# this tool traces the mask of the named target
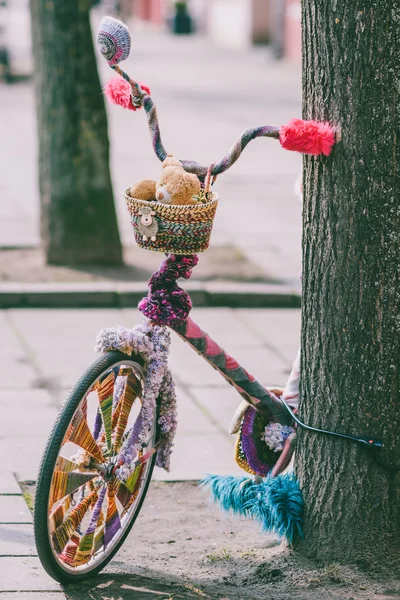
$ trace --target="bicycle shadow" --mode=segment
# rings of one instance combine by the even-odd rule
[[[101,574],[91,581],[87,581],[80,584],[64,585],[63,588],[69,600],[160,600],[191,600],[195,599],[212,600],[215,596],[210,595],[204,587],[198,588],[195,584],[185,583],[172,577],[165,578],[165,575],[156,574],[149,576],[121,573],[119,574]],[[226,596],[223,600],[230,600]]]

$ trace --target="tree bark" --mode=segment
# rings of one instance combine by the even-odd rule
[[[303,266],[301,416],[307,423],[340,432],[383,439],[385,446],[380,458],[400,464],[400,396],[399,392],[400,324],[400,290],[399,281],[400,247],[399,127],[400,6],[396,0],[346,0],[302,0],[303,48],[303,115],[305,119],[326,120],[341,127],[341,138],[329,158],[307,156],[304,160]],[[300,430],[296,469],[305,498],[305,541],[299,546],[302,553],[326,561],[355,562],[365,567],[385,565],[399,569],[400,556],[400,474],[380,467],[368,451],[353,443]]]
[[[109,166],[109,148],[106,113],[96,65],[89,16],[92,0],[31,0],[31,9],[39,140],[39,166],[41,209],[41,232],[48,262],[55,264],[122,264],[122,254],[113,197]]]

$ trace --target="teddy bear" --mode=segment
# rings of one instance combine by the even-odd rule
[[[197,176],[186,172],[179,161],[171,156],[168,156],[162,164],[162,171],[158,182],[151,180],[142,180],[130,188],[129,195],[134,198],[147,201],[156,200],[162,203],[177,205],[190,205],[197,204],[197,200],[193,196],[199,194],[201,187],[200,182]]]
[[[172,156],[168,156],[162,163],[162,170],[156,189],[156,199],[161,203],[177,205],[186,205],[197,204],[197,200],[192,197],[200,193],[201,186],[198,177],[194,174],[186,172],[179,161]]]
[[[150,180],[141,180],[131,187],[129,191],[129,195],[133,198],[140,199],[138,200],[154,201],[156,198],[156,181]]]

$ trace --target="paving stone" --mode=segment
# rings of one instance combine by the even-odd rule
[[[171,349],[169,359],[169,364],[174,377],[178,383],[188,385],[194,384],[199,385],[213,385],[220,386],[224,384],[224,381],[215,369],[214,369],[185,342],[176,335],[172,333],[172,338]]]
[[[25,556],[27,555],[36,556],[37,553],[35,545],[33,529],[31,525],[19,524],[0,524],[0,557],[9,556]],[[0,498],[0,507],[1,505],[1,496]]]
[[[2,343],[0,349],[0,376],[2,383],[2,390],[10,388],[19,388],[31,385],[35,378],[36,372],[29,363],[27,354],[22,343],[10,322],[9,315],[11,311],[0,311],[0,329],[2,333]]]
[[[41,459],[50,429],[48,432],[43,432],[35,436],[28,436],[16,437],[12,430],[9,433],[9,437],[0,438],[0,459],[2,462],[9,461],[10,449],[12,449],[13,458],[12,461],[12,469],[17,475],[19,481],[30,480],[36,480]]]
[[[57,354],[61,360],[69,353],[81,347],[91,355],[93,351],[96,336],[100,329],[107,327],[112,327],[121,322],[120,311],[113,309],[37,309],[33,312],[28,309],[18,309],[10,311],[15,326],[34,352],[57,348]],[[35,318],[31,319],[34,313]]]
[[[102,328],[115,326],[122,323],[122,313],[112,309],[53,310],[49,309],[35,309],[34,314],[36,319],[32,319],[32,312],[24,309],[20,309],[11,311],[14,323],[23,336],[33,355],[35,362],[38,366],[45,384],[61,388],[71,388],[77,380],[96,358],[94,350],[96,336]]]
[[[16,494],[21,495],[21,489],[19,486],[15,477],[11,471],[0,471],[0,494]]]
[[[178,385],[176,390],[178,405],[178,423],[177,436],[184,435],[194,435],[214,434],[218,433],[218,429],[205,411],[194,403],[191,390],[182,389]]]
[[[192,387],[190,391],[196,399],[199,405],[203,406],[205,411],[210,414],[217,424],[220,431],[233,446],[236,442],[236,436],[228,433],[230,424],[234,414],[238,406],[242,399],[233,388],[229,387],[216,389],[210,386],[205,387]],[[232,456],[230,460],[232,461]]]
[[[14,389],[18,390],[34,386],[37,379],[37,373],[29,363],[29,359],[25,356],[21,350],[8,355],[0,357],[0,376],[2,383],[2,396],[8,389]]]
[[[3,592],[25,592],[24,600],[32,598],[26,594],[28,592],[61,591],[61,586],[46,574],[38,558],[34,557],[0,557],[0,591],[3,600]],[[40,597],[44,600],[49,600],[49,598],[41,594]]]
[[[252,310],[238,310],[237,315],[253,331],[257,333],[259,339],[262,339],[270,348],[278,351],[292,364],[295,358],[300,342],[301,311],[297,309],[271,309],[267,310],[257,309]]]
[[[0,496],[0,523],[32,523],[32,516],[22,496]]]
[[[47,435],[55,420],[58,411],[50,404],[51,399],[47,391],[38,389],[22,389],[20,390],[10,389],[2,392],[2,395],[7,404],[7,409],[2,415],[2,425],[7,436],[7,432],[14,431],[14,438],[32,435],[37,436]]]

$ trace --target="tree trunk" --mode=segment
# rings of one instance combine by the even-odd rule
[[[122,255],[113,197],[109,166],[109,147],[106,115],[94,52],[89,16],[91,0],[31,0],[31,9],[39,138],[39,161],[41,212],[41,232],[48,262],[55,264],[122,264]]]
[[[399,331],[400,197],[398,170],[400,163],[398,149],[399,120],[400,8],[397,0],[375,1],[302,0],[303,43],[303,115],[305,119],[327,120],[341,127],[341,139],[329,158],[304,157],[302,366],[300,415],[307,423],[340,432],[383,439],[385,446],[380,457],[386,461],[400,463]],[[364,565],[400,565],[400,473],[379,467],[367,450],[354,443],[300,430],[297,469],[305,500],[305,539],[299,548],[304,554],[326,561],[355,562]]]

